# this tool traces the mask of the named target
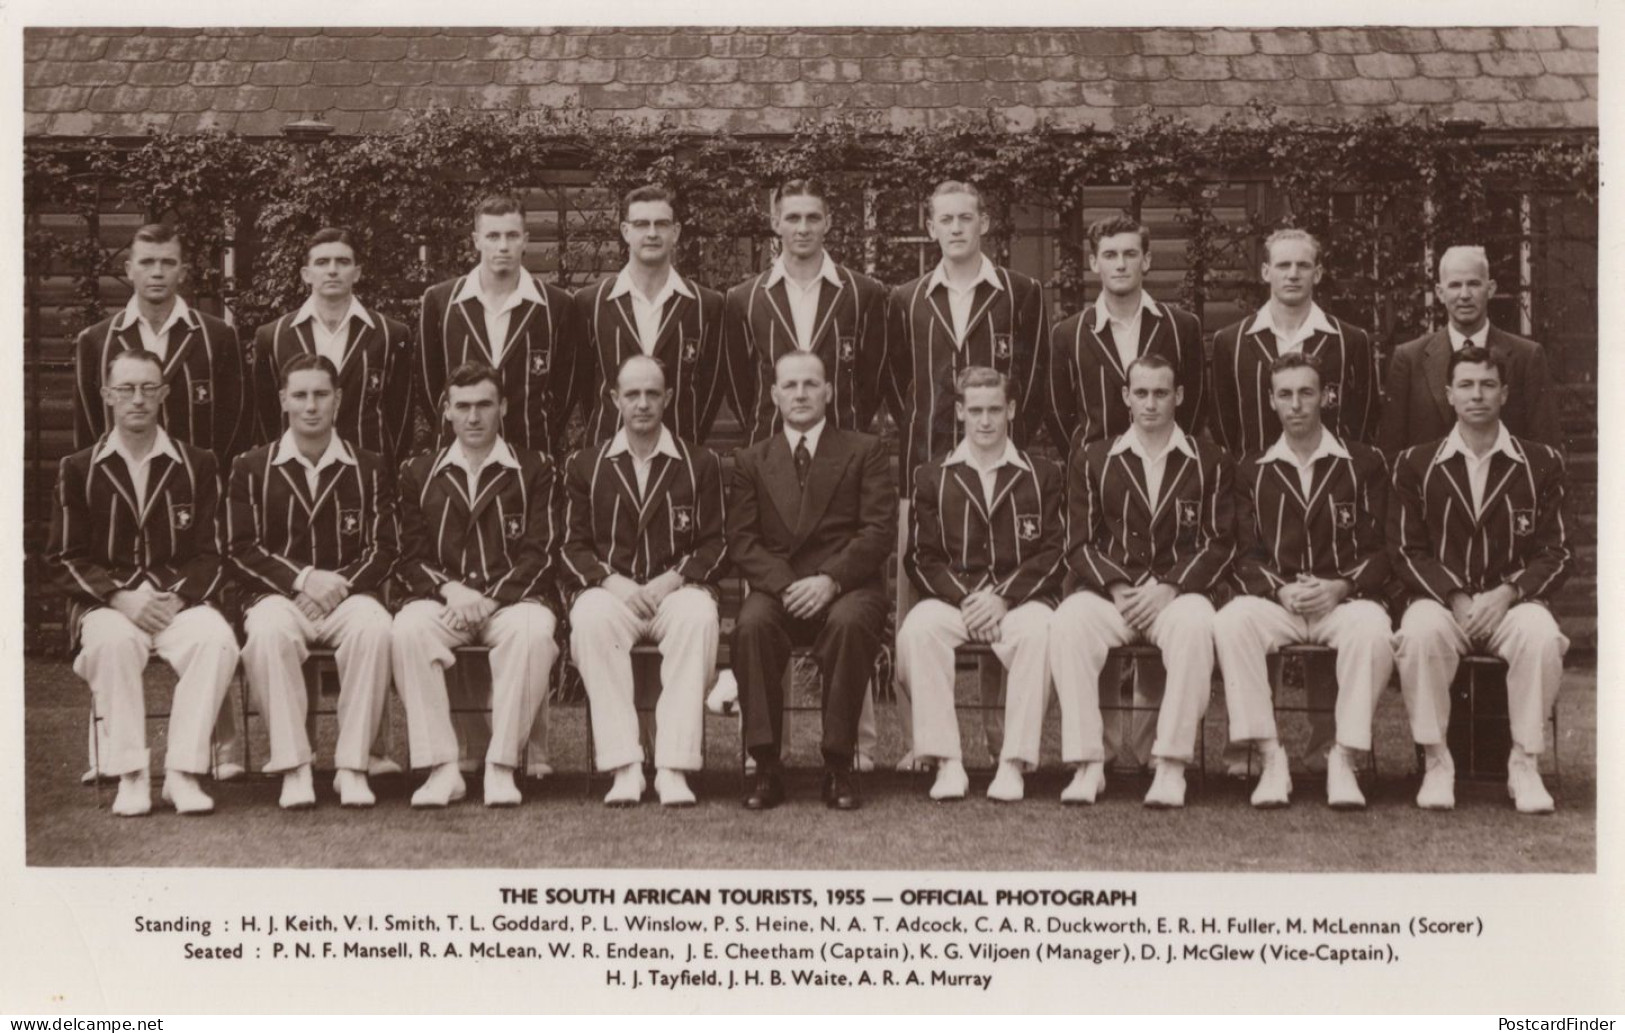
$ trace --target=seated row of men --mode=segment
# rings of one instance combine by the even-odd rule
[[[750,585],[731,642],[745,744],[758,769],[745,806],[761,810],[781,803],[782,684],[792,645],[812,644],[824,686],[824,802],[845,810],[859,805],[852,773],[857,726],[887,610],[883,571],[895,530],[896,496],[879,439],[829,426],[830,385],[816,353],[785,352],[770,387],[784,430],[740,452],[726,493],[717,456],[672,434],[662,418],[672,396],[662,364],[644,355],[623,362],[612,394],[621,427],[609,442],[574,453],[560,480],[546,457],[504,440],[501,374],[470,363],[450,374],[444,411],[456,440],[404,464],[397,483],[379,457],[334,434],[340,374],[323,356],[300,356],[284,364],[279,398],[289,430],[233,462],[225,510],[217,520],[213,456],[172,440],[156,421],[166,388],[157,358],[137,349],[114,358],[102,389],[114,427],[100,443],[64,460],[51,545],[80,614],[78,663],[117,744],[104,768],[121,776],[117,813],[150,810],[139,675],[152,648],[179,670],[164,793],[183,813],[212,807],[194,776],[208,769],[208,733],[236,662],[236,637],[208,602],[219,588],[222,551],[246,588],[244,668],[272,740],[270,771],[284,771],[283,806],[313,804],[301,663],[312,643],[335,645],[341,685],[336,788],[345,805],[372,804],[366,771],[391,672],[407,706],[412,765],[430,771],[413,804],[441,806],[464,795],[443,675],[460,643],[491,648],[494,723],[484,785],[487,805],[519,803],[513,771],[555,658],[551,581],[570,590],[571,648],[590,697],[598,767],[617,773],[606,803],[636,803],[646,788],[632,696],[631,645],[652,638],[662,654],[654,787],[667,806],[695,802],[684,773],[700,767],[700,712],[718,645],[714,583],[728,558]],[[1014,447],[1009,432],[1019,413],[1007,374],[972,366],[955,378],[961,445],[917,470],[906,564],[924,599],[898,633],[900,683],[911,691],[916,755],[937,760],[936,799],[966,793],[952,704],[955,645],[985,641],[1010,671],[1005,740],[990,796],[1016,800],[1032,764],[1052,679],[1061,702],[1063,760],[1079,769],[1063,800],[1092,802],[1105,784],[1097,681],[1109,648],[1146,638],[1161,650],[1167,672],[1148,806],[1180,807],[1218,643],[1234,740],[1257,742],[1266,761],[1254,803],[1285,805],[1291,784],[1275,731],[1263,656],[1289,640],[1321,641],[1338,648],[1339,703],[1327,788],[1333,806],[1361,806],[1353,756],[1370,747],[1371,711],[1397,657],[1413,735],[1429,756],[1419,804],[1453,806],[1453,767],[1443,740],[1452,674],[1461,653],[1481,647],[1506,657],[1514,742],[1508,786],[1521,811],[1552,809],[1536,769],[1565,643],[1542,600],[1565,574],[1562,459],[1550,448],[1511,437],[1499,420],[1508,390],[1500,357],[1469,345],[1450,358],[1448,395],[1459,419],[1448,438],[1401,454],[1391,482],[1380,454],[1322,427],[1323,384],[1314,359],[1291,353],[1272,363],[1270,402],[1285,432],[1237,468],[1220,447],[1183,433],[1173,417],[1183,397],[1177,366],[1154,354],[1132,360],[1121,399],[1133,419],[1127,432],[1074,452],[1067,473]],[[1397,638],[1379,601],[1392,572],[1410,599]],[[376,594],[393,571],[410,599],[392,621]],[[1236,584],[1246,594],[1214,613]]]

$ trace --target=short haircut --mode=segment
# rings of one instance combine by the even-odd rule
[[[1152,370],[1165,369],[1170,370],[1173,375],[1173,383],[1177,389],[1180,385],[1180,371],[1178,366],[1160,353],[1150,352],[1138,357],[1130,362],[1125,372],[1125,384],[1131,382],[1132,374],[1136,368],[1140,368]]]
[[[1148,228],[1137,220],[1124,213],[1094,221],[1088,228],[1087,237],[1091,255],[1098,253],[1100,243],[1105,238],[1122,234],[1135,233],[1139,234],[1142,251],[1148,252],[1150,247],[1150,233]]]
[[[328,244],[341,244],[349,247],[357,263],[360,264],[360,252],[349,230],[344,228],[330,226],[319,229],[306,240],[306,260],[308,264],[310,254],[316,247]]]
[[[148,363],[157,369],[162,380],[164,369],[163,361],[153,352],[140,347],[117,352],[110,357],[103,372],[103,382],[110,378],[111,372],[114,365],[121,361],[134,361]]]
[[[1443,283],[1443,267],[1445,262],[1452,258],[1468,258],[1478,263],[1484,271],[1485,277],[1489,278],[1490,265],[1485,248],[1477,245],[1458,245],[1447,248],[1440,257],[1438,270],[1439,282]]]
[[[617,367],[614,389],[618,392],[620,375],[629,367],[635,364],[647,363],[653,366],[661,375],[663,388],[670,383],[665,364],[659,359],[652,356],[637,353],[629,356]]]
[[[1455,350],[1448,360],[1447,381],[1453,383],[1457,366],[1464,364],[1481,364],[1494,368],[1503,386],[1507,385],[1507,368],[1503,358],[1487,348],[1469,344]]]
[[[1300,351],[1286,352],[1273,360],[1270,366],[1272,389],[1274,374],[1296,369],[1309,369],[1315,373],[1317,388],[1323,384],[1324,378],[1319,362],[1314,358],[1304,354]]]
[[[447,397],[449,400],[449,390],[454,387],[462,388],[471,387],[483,382],[490,382],[496,386],[500,399],[503,389],[503,382],[497,370],[485,363],[471,360],[460,365],[449,375],[446,386]]]
[[[954,180],[946,180],[937,184],[928,201],[928,214],[934,214],[934,202],[938,197],[950,195],[969,195],[975,202],[978,213],[985,212],[985,207],[981,193],[975,185],[967,182]]]
[[[292,374],[303,371],[319,371],[328,375],[332,387],[337,391],[339,384],[338,372],[333,362],[324,356],[313,353],[302,353],[293,357],[280,367],[278,383],[279,390],[286,390]]]
[[[827,381],[828,377],[827,369],[821,356],[815,351],[802,351],[798,349],[789,349],[780,354],[774,363],[774,376],[775,384],[778,380],[780,367],[788,360],[810,359],[817,362],[820,372],[820,377]]]
[[[636,203],[645,203],[662,202],[672,209],[674,220],[677,216],[676,194],[663,184],[646,184],[630,191],[622,198],[621,213],[622,222],[629,218],[630,207]]]
[[[185,245],[174,225],[167,223],[149,223],[138,228],[132,238],[131,245],[132,250],[135,243],[142,242],[157,245],[174,243],[180,248],[183,256],[185,252]]]
[[[997,387],[1002,391],[1007,403],[1012,400],[1010,389],[1010,379],[1008,375],[993,368],[982,366],[967,366],[956,375],[954,385],[956,400],[963,402],[967,391],[974,388]]]
[[[1307,231],[1297,228],[1282,228],[1271,233],[1264,242],[1265,258],[1268,263],[1274,244],[1287,241],[1301,241],[1310,245],[1313,250],[1315,262],[1319,265],[1322,249],[1319,240]]]
[[[792,197],[809,197],[819,200],[827,212],[828,202],[826,193],[822,184],[810,178],[793,178],[785,181],[772,192],[770,207],[771,214],[776,218],[781,210],[781,204],[784,199]]]
[[[473,222],[477,225],[480,216],[500,216],[512,214],[519,214],[522,223],[526,214],[521,200],[514,194],[491,194],[482,197],[475,204],[473,214]]]

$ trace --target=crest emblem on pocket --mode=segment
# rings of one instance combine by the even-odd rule
[[[1535,511],[1531,509],[1513,509],[1513,531],[1516,536],[1528,536],[1533,533],[1535,522]]]
[[[1039,516],[1034,514],[1017,514],[1017,534],[1020,541],[1035,541],[1039,539],[1041,530],[1041,521]]]
[[[686,364],[692,364],[697,363],[699,356],[699,342],[694,339],[686,339],[682,342],[681,353],[681,361]]]
[[[366,377],[365,390],[366,394],[376,394],[382,391],[382,372],[378,370],[369,370]]]
[[[1195,528],[1199,521],[1199,502],[1195,500],[1188,500],[1182,499],[1177,501],[1177,521],[1180,528]]]
[[[340,511],[340,534],[347,536],[359,535],[361,528],[361,514],[359,509],[345,509]]]
[[[1335,382],[1331,382],[1324,386],[1322,394],[1322,409],[1336,409],[1339,404],[1340,396],[1339,385]]]
[[[520,538],[523,530],[523,523],[519,515],[516,514],[512,515],[507,515],[504,520],[504,533],[506,538],[511,540]]]
[[[1337,528],[1346,530],[1355,527],[1355,507],[1353,502],[1333,502],[1334,523]]]
[[[209,383],[205,381],[196,383],[192,387],[192,397],[194,402],[200,404],[208,404],[212,399],[212,391]]]
[[[1012,353],[1010,333],[995,333],[994,338],[994,355],[996,359],[1008,360]]]
[[[545,350],[529,354],[528,368],[530,375],[539,375],[546,374],[550,367],[550,351]]]
[[[855,344],[852,335],[838,335],[838,360],[846,364],[852,362],[855,357]]]
[[[693,529],[694,519],[692,506],[682,505],[684,506],[673,506],[671,510],[672,530],[677,533],[688,533]]]
[[[190,529],[193,523],[193,513],[191,504],[172,504],[169,508],[171,526],[174,530],[183,531]]]

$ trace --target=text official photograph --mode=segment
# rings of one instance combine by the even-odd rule
[[[513,5],[254,8],[58,9],[35,2],[0,10],[8,141],[4,325],[17,378],[1,411],[12,534],[7,589],[0,1013],[334,1011],[1374,1011],[1602,1014],[1625,1007],[1617,700],[1610,697],[1611,422],[1618,228],[1603,221],[1613,111],[1599,89],[1613,30],[1599,6],[1398,5],[931,8],[814,12],[728,6],[537,10]]]

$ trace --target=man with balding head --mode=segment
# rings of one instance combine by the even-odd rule
[[[1546,353],[1538,343],[1506,332],[1489,324],[1488,305],[1496,290],[1484,248],[1476,246],[1458,246],[1447,249],[1440,261],[1436,295],[1449,317],[1447,326],[1397,347],[1390,364],[1386,382],[1386,402],[1378,436],[1379,447],[1391,457],[1412,446],[1445,438],[1456,424],[1456,415],[1446,396],[1450,355],[1469,344],[1486,348],[1500,360],[1507,372],[1507,395],[1500,419],[1512,435],[1562,449],[1562,439]]]

